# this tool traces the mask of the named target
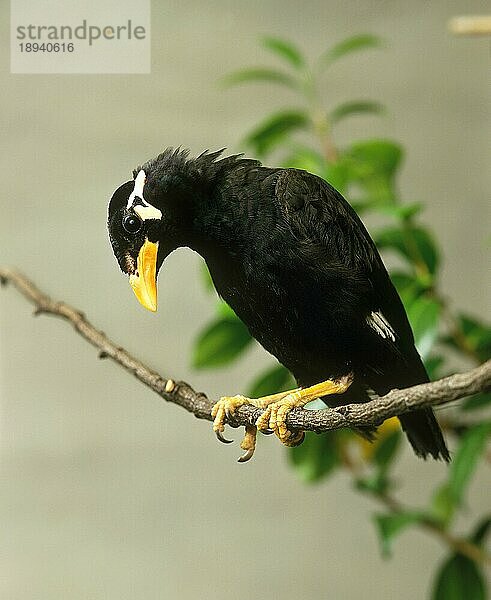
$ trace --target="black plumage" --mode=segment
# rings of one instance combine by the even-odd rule
[[[143,219],[140,232],[132,235],[122,228],[122,219],[133,211],[140,200],[137,195],[130,206],[127,199],[135,186],[132,181],[122,185],[114,194],[109,207],[109,231],[114,250],[122,270],[129,274],[137,270],[138,251],[145,238],[158,243],[157,272],[166,256],[178,246],[188,246],[200,254],[206,261],[217,292],[233,309],[260,344],[288,368],[302,387],[354,373],[353,383],[345,393],[323,398],[330,405],[367,401],[373,392],[381,396],[394,388],[402,388],[428,381],[428,375],[415,347],[413,335],[403,306],[372,240],[360,219],[346,200],[323,179],[302,170],[264,167],[257,161],[235,156],[220,159],[221,152],[203,154],[191,159],[186,151],[168,149],[164,153],[135,170],[134,177],[144,172],[143,203],[157,208],[163,217]],[[450,459],[442,434],[431,408],[400,416],[400,421],[416,453],[423,457]]]

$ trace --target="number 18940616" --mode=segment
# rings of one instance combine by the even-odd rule
[[[63,42],[62,43],[56,42],[45,42],[41,43],[33,42],[26,43],[20,43],[19,46],[21,52],[46,52],[50,53],[67,52],[74,52],[74,44],[71,42],[67,43]]]

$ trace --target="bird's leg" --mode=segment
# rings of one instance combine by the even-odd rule
[[[269,403],[262,415],[258,418],[256,425],[259,430],[269,429],[273,430],[282,443],[288,446],[297,445],[303,441],[304,433],[301,431],[293,433],[289,431],[286,425],[286,419],[288,414],[292,409],[304,406],[314,399],[328,395],[343,393],[348,389],[352,382],[352,375],[348,375],[343,377],[336,381],[328,380],[310,387],[293,390],[277,400]]]
[[[223,397],[213,406],[211,414],[214,419],[213,428],[219,440],[227,442],[222,435],[227,419],[232,417],[237,409],[244,405],[251,405],[265,410],[258,419],[255,426],[246,426],[246,433],[240,447],[247,451],[238,461],[245,462],[252,457],[255,449],[257,430],[265,432],[271,429],[285,446],[297,446],[304,440],[304,431],[291,432],[286,425],[286,419],[289,412],[295,408],[302,407],[314,399],[328,395],[343,393],[348,389],[352,382],[352,376],[348,375],[336,381],[328,380],[306,388],[299,388],[254,399],[239,395],[228,397]]]
[[[291,390],[270,395],[255,399],[251,399],[241,395],[222,397],[212,408],[211,415],[214,419],[213,428],[218,439],[223,442],[230,443],[222,435],[225,428],[226,420],[233,416],[236,410],[242,406],[248,404],[260,408],[266,408],[268,405],[279,401],[286,396],[300,390],[300,388],[295,390]],[[245,428],[245,436],[241,444],[241,448],[247,452],[239,458],[239,462],[245,462],[253,456],[256,444],[257,426],[250,425]]]

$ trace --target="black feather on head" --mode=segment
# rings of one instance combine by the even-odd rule
[[[134,178],[140,170],[144,170],[147,176],[146,186],[153,181],[160,181],[177,176],[183,179],[189,179],[201,185],[211,185],[226,171],[247,166],[260,166],[260,161],[243,158],[243,154],[232,155],[224,158],[220,158],[226,148],[211,152],[207,149],[195,158],[190,158],[190,150],[179,147],[175,149],[170,147],[156,157],[136,168],[133,172]]]

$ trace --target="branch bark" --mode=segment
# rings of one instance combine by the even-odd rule
[[[446,403],[480,392],[491,390],[491,359],[485,363],[467,372],[450,376],[440,380],[415,386],[401,390],[394,390],[382,397],[377,397],[364,404],[352,404],[319,411],[297,409],[288,414],[287,425],[291,428],[319,432],[357,426],[378,425],[388,418],[425,407]],[[165,378],[148,367],[123,348],[111,341],[104,333],[93,326],[81,311],[63,302],[55,301],[39,289],[25,276],[14,270],[0,267],[0,280],[2,284],[10,283],[35,306],[34,315],[49,314],[63,319],[69,322],[81,336],[98,349],[100,358],[109,358],[129,372],[165,400],[179,405],[199,418],[211,421],[211,409],[215,402],[202,393],[195,391],[188,383]],[[254,424],[263,410],[251,406],[242,406],[229,424],[235,427]]]

